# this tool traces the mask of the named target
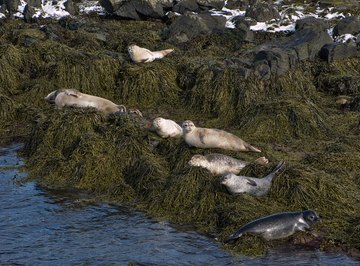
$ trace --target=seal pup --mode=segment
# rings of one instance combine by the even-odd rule
[[[200,148],[220,148],[228,150],[239,151],[246,151],[261,152],[260,150],[254,147],[235,135],[222,130],[217,129],[205,128],[196,127],[192,121],[187,120],[182,123],[183,137],[186,143],[190,146],[194,146]]]
[[[74,89],[65,89],[61,90],[57,90],[50,93],[44,98],[47,102],[55,104],[58,108],[69,107],[67,106],[78,107],[92,107],[106,114],[117,113],[124,114],[122,113],[127,113],[126,107],[123,105],[118,105],[104,98],[99,97],[79,92],[78,90]]]
[[[279,239],[287,237],[293,234],[298,231],[304,231],[309,230],[311,225],[316,222],[320,220],[319,215],[315,211],[311,210],[305,210],[307,211],[291,212],[286,212],[278,213],[268,216],[260,218],[249,223],[243,226],[234,233],[229,236],[225,241],[225,243],[233,243],[239,238],[246,233],[253,233],[261,235],[264,239],[268,240]]]
[[[227,189],[231,194],[246,193],[255,196],[262,196],[266,195],[271,185],[272,180],[276,176],[284,169],[285,165],[285,161],[280,161],[273,171],[263,178],[256,178],[244,176],[238,176],[234,174],[230,173],[223,176],[221,180],[221,184],[225,185]]]
[[[189,165],[197,167],[201,167],[206,169],[210,172],[215,175],[222,175],[228,173],[238,174],[242,169],[250,163],[250,162],[239,160],[226,155],[215,153],[204,155],[194,155],[188,163]],[[253,162],[264,165],[268,163],[268,159],[264,157],[260,157]]]
[[[151,130],[156,131],[157,134],[163,138],[174,137],[180,137],[182,134],[182,127],[174,121],[169,119],[165,119],[161,117],[158,117],[153,120]]]
[[[140,47],[134,44],[128,47],[128,52],[132,60],[136,63],[142,63],[140,62],[146,63],[154,61],[155,59],[159,59],[174,51],[174,49],[168,49],[157,51],[151,51],[145,48]]]

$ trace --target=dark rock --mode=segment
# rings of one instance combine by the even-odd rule
[[[80,23],[75,19],[68,17],[63,17],[59,20],[59,24],[64,28],[71,30],[78,30],[79,26],[80,28]]]
[[[351,58],[359,56],[359,52],[357,51],[356,46],[348,44],[349,43],[333,43],[331,44],[327,44],[322,47],[320,53],[320,57],[324,60],[331,62],[335,60],[339,60],[344,59]]]
[[[106,11],[107,12],[111,14],[121,6],[122,6],[124,1],[122,0],[100,0],[99,3]]]
[[[204,10],[213,9],[213,8],[217,10],[221,10],[224,6],[225,2],[224,0],[197,0],[198,5]]]
[[[240,27],[238,26],[242,24],[244,25],[249,28],[249,27],[257,24],[257,22],[251,18],[249,17],[239,16],[237,16],[231,19],[233,20],[230,20],[234,23],[235,27]]]
[[[238,35],[240,35],[241,40],[248,42],[253,42],[254,38],[254,34],[253,31],[251,31],[249,27],[248,27],[244,24],[240,24],[236,27],[236,31]]]
[[[307,18],[300,19],[296,21],[295,29],[298,30],[302,30],[307,28],[321,30],[321,31],[326,30],[330,27],[329,26],[327,22],[325,20],[313,17],[305,17]]]
[[[359,7],[360,9],[360,4],[358,0],[348,0],[344,1],[326,0],[322,0],[318,1],[319,8],[329,8],[329,7],[333,8],[333,11],[346,11],[357,10]]]
[[[333,37],[339,36],[345,34],[350,34],[355,35],[359,33],[360,33],[360,17],[358,16],[350,16],[352,17],[347,17],[339,21],[334,28],[333,33]]]
[[[238,9],[243,10],[247,8],[249,4],[249,0],[228,0],[226,3],[225,7],[229,9]]]
[[[36,18],[33,17],[36,13],[35,7],[31,6],[28,4],[27,4],[24,9],[23,11],[24,21],[28,23],[31,23],[36,21]]]
[[[164,17],[164,13],[163,6],[161,3],[163,1],[155,0],[132,0],[133,5],[135,8],[136,12],[140,13],[143,16],[147,18],[148,17],[158,19]]]
[[[64,3],[65,9],[70,15],[77,15],[79,13],[79,9],[78,8],[74,3],[72,0],[68,0]]]
[[[275,6],[263,1],[256,1],[254,4],[249,6],[246,10],[245,17],[250,17],[254,19],[259,22],[263,22],[272,20],[273,19],[280,19],[280,16],[278,11],[276,7]]]
[[[28,0],[26,1],[29,6],[37,8],[41,8],[42,1],[40,0]]]
[[[174,5],[172,10],[175,12],[182,14],[184,14],[186,11],[197,12],[199,11],[199,5],[198,5],[196,0],[182,0],[184,1],[180,1]]]
[[[113,7],[114,11],[114,12],[111,13],[122,18],[130,19],[139,20],[141,19],[134,6],[132,2],[125,2],[125,3],[118,7],[119,8]]]
[[[356,38],[356,44],[358,44],[359,46],[360,42],[360,33],[359,33]]]
[[[214,32],[221,32],[225,30],[226,19],[221,16],[212,16],[209,14],[194,14],[188,13],[175,19],[173,23],[169,27],[165,34],[165,38],[174,43],[182,43],[188,41],[197,36],[203,34],[210,34]]]
[[[13,18],[15,13],[16,13],[20,4],[20,0],[4,0],[3,3],[4,6],[6,11],[3,13],[7,13],[8,15],[8,17]]]

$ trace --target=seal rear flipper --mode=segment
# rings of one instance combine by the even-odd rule
[[[241,233],[235,232],[235,233],[229,236],[224,242],[224,243],[228,244],[228,243],[232,244],[236,242],[236,240],[242,236],[243,235],[242,231]]]
[[[284,170],[285,166],[285,161],[280,161],[274,169],[270,174],[271,175],[277,175],[279,174]]]
[[[247,182],[247,184],[251,185],[252,186],[257,186],[257,183],[254,181],[246,177],[245,178]]]

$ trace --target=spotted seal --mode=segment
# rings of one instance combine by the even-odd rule
[[[169,119],[165,119],[161,117],[158,117],[153,120],[151,129],[157,133],[157,134],[163,138],[174,137],[180,137],[182,134],[182,130],[181,126],[174,121]]]
[[[221,178],[221,184],[223,184],[231,194],[247,193],[254,196],[263,196],[267,194],[270,188],[273,178],[278,175],[284,169],[285,165],[285,161],[280,161],[274,169],[273,171],[263,178],[256,178],[244,176],[238,176],[232,173],[226,174]]]
[[[74,89],[63,89],[61,90],[57,90],[50,93],[44,99],[49,103],[55,104],[58,108],[69,107],[69,106],[76,107],[85,107],[83,108],[91,107],[95,108],[100,111],[106,114],[117,113],[127,113],[126,107],[123,105],[118,105],[104,98],[99,97],[79,92],[78,90]]]
[[[174,49],[168,49],[157,51],[151,51],[145,48],[140,47],[134,44],[133,44],[128,47],[128,52],[130,56],[131,59],[136,63],[146,63],[154,61],[155,59],[159,59],[174,51]]]
[[[267,240],[279,239],[287,237],[293,234],[298,231],[304,231],[309,230],[311,225],[316,222],[320,220],[319,215],[315,211],[311,210],[305,210],[307,211],[290,212],[286,212],[278,213],[268,216],[260,218],[249,223],[243,226],[234,233],[229,236],[225,241],[225,243],[233,243],[239,238],[246,233],[253,233],[258,234]]]
[[[200,148],[219,148],[228,150],[239,151],[246,151],[261,152],[260,150],[254,147],[240,138],[235,135],[222,130],[217,129],[205,128],[196,127],[192,121],[187,120],[182,123],[183,137],[186,143],[190,146],[194,146]]]
[[[222,175],[228,173],[238,174],[246,165],[250,164],[250,162],[245,161],[234,158],[223,154],[215,153],[204,155],[199,155],[199,154],[192,156],[191,160],[188,163],[189,165],[197,167],[201,167],[206,169],[210,172],[215,175]],[[260,157],[253,162],[264,165],[268,163],[268,159],[264,157]]]

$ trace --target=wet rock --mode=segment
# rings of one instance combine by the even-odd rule
[[[356,57],[359,56],[359,52],[357,50],[356,46],[346,43],[333,43],[331,44],[327,44],[322,47],[320,53],[320,57],[324,60],[331,62],[335,60],[339,60]]]
[[[76,19],[68,17],[63,17],[59,20],[59,24],[64,28],[71,30],[78,30],[79,26],[80,28],[80,23]]]
[[[257,22],[251,18],[242,16],[237,16],[235,17],[231,20],[234,23],[235,27],[239,27],[242,24],[249,28],[251,28],[249,27],[257,24]]]
[[[24,21],[28,23],[35,22],[36,20],[36,18],[34,18],[35,13],[36,15],[36,10],[32,5],[31,7],[28,3],[23,10]]]
[[[3,0],[3,2],[2,6],[4,6],[5,12],[2,13],[9,15],[8,16],[8,17],[13,18],[15,13],[17,12],[18,7],[20,4],[20,0]]]
[[[360,33],[360,16],[349,16],[351,17],[347,17],[339,21],[334,28],[333,33],[333,37],[336,37],[345,34],[350,34],[355,35],[359,33]]]
[[[224,7],[225,1],[223,0],[197,0],[197,2],[201,9],[204,10],[215,9],[220,10]]]
[[[196,36],[203,34],[210,34],[217,31],[220,32],[224,31],[225,27],[226,19],[221,16],[212,16],[209,14],[194,14],[188,13],[175,19],[173,23],[169,27],[164,34],[166,39],[174,43],[181,43],[186,42],[190,40]]]
[[[249,6],[246,10],[245,17],[250,17],[254,19],[259,22],[263,22],[268,21],[275,19],[280,19],[280,15],[276,7],[275,6],[263,1],[255,1],[255,3]]]
[[[37,8],[41,8],[42,1],[40,0],[29,0],[27,1],[26,1],[29,6]]]
[[[254,38],[254,34],[253,31],[251,31],[249,27],[244,24],[240,24],[236,27],[237,29],[237,33],[243,41],[249,42],[253,42]]]
[[[358,0],[348,0],[344,1],[330,0],[319,0],[318,3],[320,8],[327,8],[332,7],[334,11],[346,11],[355,10],[359,8],[360,8],[360,4]]]
[[[228,0],[226,3],[225,7],[229,9],[237,9],[244,10],[248,7],[249,3],[249,0]]]
[[[64,3],[65,9],[70,15],[77,15],[79,13],[79,9],[78,8],[74,3],[72,0],[68,0]]]

